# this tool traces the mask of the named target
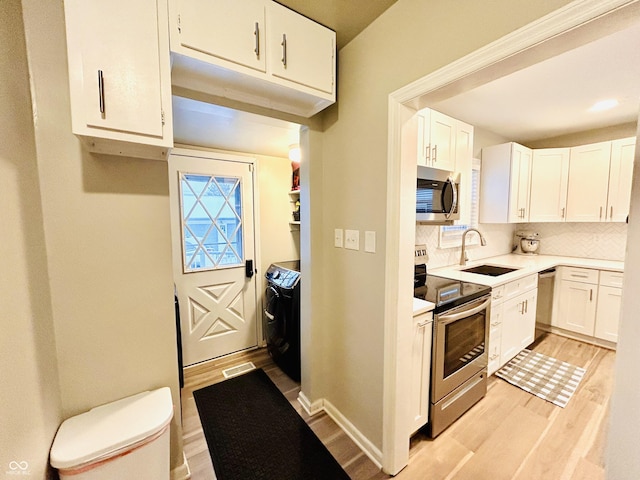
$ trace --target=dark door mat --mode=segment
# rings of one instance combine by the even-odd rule
[[[339,464],[261,368],[193,392],[194,397],[216,474],[218,480],[319,480],[350,479]]]

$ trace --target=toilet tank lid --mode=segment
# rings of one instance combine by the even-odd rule
[[[169,424],[173,415],[173,406],[170,389],[165,387],[152,391],[147,391],[94,408],[87,412],[70,418],[64,421],[57,432],[51,450],[50,457],[51,465],[58,469],[68,469],[110,458],[160,432]]]

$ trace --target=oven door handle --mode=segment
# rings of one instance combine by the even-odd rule
[[[438,316],[438,323],[444,325],[451,323],[470,316],[482,311],[487,308],[490,304],[492,298],[488,298],[481,303],[477,306],[452,314]]]

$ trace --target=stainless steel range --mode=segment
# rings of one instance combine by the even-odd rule
[[[415,272],[414,296],[435,303],[431,381],[429,434],[433,439],[485,395],[487,387],[488,344],[491,288],[486,286],[426,274],[426,265],[416,265]]]

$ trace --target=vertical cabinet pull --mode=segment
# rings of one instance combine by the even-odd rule
[[[610,209],[610,219],[614,218],[613,217],[613,206],[611,206]]]
[[[594,300],[593,299],[593,289],[590,289],[590,301]]]
[[[104,119],[105,116],[105,104],[104,85],[103,72],[102,70],[98,70],[98,79],[99,101],[99,109],[101,114]]]
[[[562,207],[561,212],[561,218],[564,218],[565,216],[565,207]]]
[[[433,148],[433,153],[432,158],[433,162],[437,162],[437,146],[436,144]]]
[[[430,161],[431,157],[430,152],[431,154],[431,151],[430,144],[425,147],[425,158],[427,163]]]
[[[287,66],[287,43],[286,34],[282,34],[282,44],[281,42],[282,49],[282,62],[284,67],[286,68]]]
[[[258,60],[260,56],[260,51],[259,30],[259,23],[255,22],[254,34],[255,36],[255,45],[254,52],[256,56]]]
[[[599,216],[600,220],[602,218],[603,208],[604,207],[600,206]]]

